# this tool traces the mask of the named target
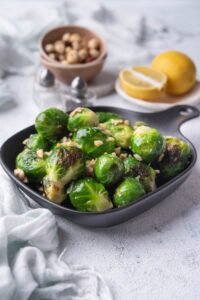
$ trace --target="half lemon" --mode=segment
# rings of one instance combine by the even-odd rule
[[[135,67],[128,69],[124,69],[120,72],[119,77],[119,82],[121,87],[129,96],[134,97],[139,99],[157,101],[163,96],[166,87],[167,79],[166,75],[165,74],[150,67],[142,66],[135,66]]]

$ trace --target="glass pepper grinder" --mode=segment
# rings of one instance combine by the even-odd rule
[[[88,90],[88,86],[85,80],[78,76],[79,77],[75,77],[72,81],[69,89],[63,92],[63,100],[64,98],[63,105],[63,109],[66,111],[71,111],[75,109],[77,107],[89,106],[93,106],[96,99],[96,95],[92,92]]]
[[[36,78],[35,78],[33,94],[35,102],[40,109],[40,110],[44,110],[50,107],[56,107],[60,109],[62,109],[62,101],[63,103],[62,97],[62,93],[61,88],[59,83],[55,81],[55,79],[52,73],[48,70],[42,66],[41,66],[36,74]]]

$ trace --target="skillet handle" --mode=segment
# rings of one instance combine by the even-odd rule
[[[162,132],[167,135],[177,135],[182,136],[179,129],[181,124],[189,120],[197,117],[200,115],[200,111],[196,107],[187,105],[178,105],[158,113],[154,113],[150,115],[152,116],[154,121],[153,120],[154,125],[158,124],[158,127],[161,131]]]

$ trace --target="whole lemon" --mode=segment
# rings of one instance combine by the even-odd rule
[[[195,65],[191,59],[186,55],[178,51],[167,51],[162,53],[155,57],[152,63],[152,67],[162,72],[166,75],[168,79],[166,88],[166,92],[172,95],[179,95],[183,94],[187,92],[194,86],[196,79],[196,69]]]

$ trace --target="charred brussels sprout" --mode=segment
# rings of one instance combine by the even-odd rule
[[[120,116],[117,114],[109,112],[96,112],[96,114],[98,117],[100,123],[104,123],[110,120],[111,119],[120,119]]]
[[[70,131],[74,131],[80,128],[97,126],[99,124],[99,120],[98,117],[95,112],[94,112],[88,108],[84,108],[81,107],[77,108],[74,111],[73,110],[69,116],[68,124],[68,128]]]
[[[66,187],[58,182],[51,181],[48,176],[46,176],[43,178],[43,182],[44,192],[47,198],[53,202],[58,204],[62,203],[65,199],[67,194]]]
[[[117,188],[115,191],[114,196],[114,205],[115,203],[116,207],[120,207],[130,203],[138,199],[144,195],[145,193],[144,187],[143,186],[137,179],[133,178],[126,178]]]
[[[168,180],[172,178],[186,168],[189,163],[191,155],[191,153],[189,145],[185,142],[175,137],[166,137],[166,149],[164,153],[164,155],[162,159],[159,163],[160,175],[164,180]]]
[[[107,129],[115,139],[116,143],[116,145],[126,149],[127,148],[129,148],[133,132],[132,128],[128,125],[126,123],[128,122],[121,120],[114,120],[112,119],[105,123],[107,128]]]
[[[108,185],[112,185],[116,183],[123,177],[124,173],[124,165],[122,160],[114,154],[105,154],[101,156],[97,159],[97,160],[94,167],[94,173],[97,180],[103,184]]]
[[[37,116],[35,121],[35,125],[37,132],[43,136],[43,138],[52,142],[54,142],[65,135],[67,131],[67,129],[68,115],[62,111],[56,108],[50,108],[42,112]]]
[[[110,137],[101,130],[101,129],[93,127],[87,127],[89,128],[84,128],[80,129],[76,132],[74,134],[72,138],[77,144],[78,147],[81,148],[84,153],[88,156],[94,158],[98,157],[104,153],[106,153],[104,152],[110,153],[114,151],[115,143],[114,138]]]
[[[138,178],[141,182],[143,185],[146,192],[150,192],[155,190],[156,188],[156,180],[155,182],[156,176],[156,172],[153,168],[146,164],[135,159],[134,157],[130,156],[124,160],[125,174],[125,176],[130,177],[138,177]]]
[[[151,163],[157,159],[165,149],[165,140],[162,134],[157,131],[156,129],[146,126],[139,126],[134,130],[133,135],[131,139],[131,150],[136,154],[143,160],[148,163]]]
[[[109,198],[108,193],[103,185],[92,178],[84,178],[86,179],[81,179],[72,184],[71,190],[69,194],[71,204],[79,211],[98,212],[104,211],[112,208],[114,206],[113,205]]]
[[[76,179],[83,173],[84,167],[84,156],[81,150],[75,147],[63,146],[58,147],[55,148],[47,160],[46,165],[46,170],[48,177],[49,180],[53,182],[59,182],[60,185],[65,185],[69,183],[71,181]]]
[[[45,175],[46,174],[45,161],[41,158],[38,157],[36,152],[32,150],[28,149],[25,149],[25,150],[18,154],[18,155],[16,159],[16,167],[23,170],[25,174],[28,178],[30,181],[39,182],[40,182]]]
[[[41,134],[31,134],[29,138],[28,139],[26,146],[30,149],[35,150],[35,151],[41,149],[46,150],[44,151],[48,150],[49,144],[47,140],[45,140]]]

